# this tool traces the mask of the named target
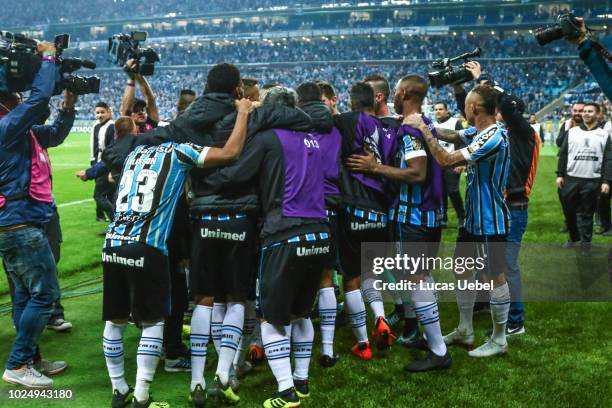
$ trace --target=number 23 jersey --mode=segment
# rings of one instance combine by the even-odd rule
[[[168,252],[166,242],[171,229],[178,200],[184,191],[184,184],[188,171],[194,167],[203,165],[204,159],[209,149],[190,144],[166,143],[157,146],[140,146],[128,155],[124,164],[116,204],[116,210],[113,222],[108,227],[104,247],[115,247],[134,242],[140,242],[160,250],[166,256]]]

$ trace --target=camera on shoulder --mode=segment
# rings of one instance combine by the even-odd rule
[[[109,39],[108,51],[111,62],[123,68],[127,71],[127,61],[133,58],[136,62],[134,69],[129,69],[129,72],[133,72],[145,76],[153,75],[154,71],[154,64],[160,61],[159,55],[151,48],[140,48],[140,43],[146,41],[147,37],[147,32],[136,31],[129,34],[122,33],[114,35]]]
[[[574,40],[580,37],[581,33],[579,22],[573,14],[568,12],[561,14],[557,17],[557,23],[540,27],[535,30],[534,35],[538,43],[542,46],[554,41],[562,39]]]
[[[0,92],[22,92],[30,89],[33,81],[42,64],[41,56],[37,52],[38,41],[19,34],[2,31],[0,35]],[[96,64],[92,61],[75,58],[62,58],[63,51],[69,47],[70,39],[69,34],[63,34],[55,37],[54,43],[56,48],[57,70],[54,94],[59,94],[65,89],[75,94],[80,95],[99,92],[100,79],[94,76],[86,77],[71,74],[82,68],[95,69]]]
[[[440,59],[433,62],[432,67],[439,70],[427,74],[430,82],[433,87],[438,88],[448,85],[454,85],[467,82],[473,79],[471,72],[462,65],[456,66],[450,65],[454,62],[462,60],[465,63],[470,61],[470,58],[476,58],[481,56],[482,52],[481,48],[476,48],[471,52],[465,53],[456,57]]]

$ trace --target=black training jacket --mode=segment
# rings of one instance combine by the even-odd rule
[[[523,116],[522,111],[524,104],[518,97],[506,94],[503,94],[500,101],[499,109],[508,131],[510,143],[510,170],[507,181],[506,188],[507,201],[510,205],[527,202],[531,191],[537,168],[539,154],[540,142],[539,136]]]
[[[259,203],[256,180],[250,179],[250,175],[246,175],[246,179],[230,183],[219,173],[219,169],[193,169],[190,174],[190,181],[193,197],[190,207],[191,215],[245,212],[249,214],[258,213]],[[311,129],[311,117],[301,110],[278,104],[271,104],[262,106],[249,113],[247,142],[245,149],[252,143],[257,143],[253,136],[258,132],[274,128],[279,128],[300,131]],[[208,146],[222,147],[225,143],[233,129],[237,113],[232,112],[217,122],[214,126],[205,136]]]

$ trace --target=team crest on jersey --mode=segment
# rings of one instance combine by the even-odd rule
[[[413,136],[410,136],[410,140],[413,148],[413,150],[422,150],[423,148],[421,140]]]

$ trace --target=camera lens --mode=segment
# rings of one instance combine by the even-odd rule
[[[563,30],[559,24],[555,24],[536,29],[534,35],[539,45],[543,46],[553,41],[563,39]]]
[[[444,86],[444,85],[441,80],[441,71],[438,71],[434,72],[428,73],[428,78],[432,87],[436,88],[440,88]]]

